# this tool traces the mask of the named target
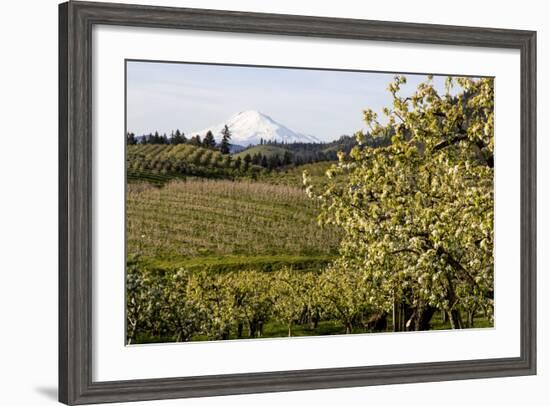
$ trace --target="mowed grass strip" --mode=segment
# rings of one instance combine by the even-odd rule
[[[318,270],[324,267],[335,258],[331,255],[312,255],[308,256],[288,255],[277,255],[243,256],[234,255],[221,257],[212,256],[187,259],[167,258],[169,259],[157,258],[152,258],[141,262],[141,267],[153,270],[158,270],[167,271],[183,268],[190,270],[205,270],[217,272],[226,272],[252,270],[269,272],[279,270],[285,268],[290,268],[303,271]]]
[[[334,228],[321,228],[316,221],[318,209],[299,187],[276,185],[250,181],[194,180],[171,182],[160,188],[144,184],[129,184],[127,192],[127,241],[128,255],[139,254],[143,260],[151,259],[174,262],[200,257],[226,257],[268,257],[278,256],[301,257],[327,257],[335,255],[341,237]]]

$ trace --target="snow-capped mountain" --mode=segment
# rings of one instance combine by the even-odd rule
[[[231,144],[244,146],[260,144],[260,140],[292,143],[296,142],[309,143],[316,143],[321,141],[315,136],[298,133],[277,122],[270,117],[260,112],[253,110],[249,110],[238,113],[224,122],[198,131],[193,131],[186,134],[190,137],[199,134],[202,139],[208,131],[212,132],[217,142],[221,140],[221,132],[225,125],[228,125],[231,133]]]

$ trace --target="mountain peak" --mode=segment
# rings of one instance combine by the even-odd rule
[[[309,143],[316,142],[320,142],[316,137],[295,132],[287,127],[277,122],[269,116],[256,110],[245,110],[234,115],[224,122],[201,130],[188,133],[191,135],[199,134],[202,138],[210,130],[218,141],[221,137],[221,131],[226,124],[232,133],[231,143],[243,146],[260,144],[261,140],[267,141],[288,142],[286,143],[301,142]]]
[[[240,116],[241,118],[244,117],[268,117],[268,116],[256,110],[244,110],[246,111],[242,111],[236,114],[234,117]]]

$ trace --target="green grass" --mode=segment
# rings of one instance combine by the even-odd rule
[[[345,334],[345,329],[341,322],[334,320],[327,320],[319,322],[316,328],[314,328],[308,324],[304,325],[296,324],[291,327],[292,337],[333,335],[338,334]],[[270,321],[265,324],[261,338],[273,338],[288,337],[288,327],[283,323],[275,321]],[[436,314],[432,319],[431,323],[432,327],[431,331],[438,330],[451,330],[451,325],[447,322],[443,322],[440,315]],[[136,343],[160,343],[169,341],[173,341],[173,337],[155,337],[143,335],[137,338]],[[493,324],[484,317],[479,316],[474,319],[474,328],[484,328],[493,327]],[[209,341],[208,337],[204,335],[194,335],[191,341]],[[238,339],[236,327],[232,329],[229,339]],[[388,317],[388,326],[385,332],[392,332],[391,317]],[[367,333],[366,329],[356,328],[352,333]],[[254,338],[249,337],[245,329],[241,338]]]
[[[345,334],[345,329],[341,323],[337,321],[320,321],[316,328],[308,325],[293,325],[291,331],[291,337],[314,336],[319,336],[339,334]],[[288,327],[282,323],[274,321],[265,324],[261,338],[275,338],[288,337]],[[197,335],[192,338],[192,341],[205,341],[209,340],[207,336],[201,335]],[[229,339],[238,339],[236,330],[232,330]],[[254,338],[252,337],[248,337],[246,330],[241,338]]]
[[[270,157],[276,155],[282,158],[287,150],[282,147],[277,146],[273,145],[257,145],[246,149],[234,155],[235,157],[239,157],[244,158],[248,154],[252,156],[258,153],[265,156],[269,158]]]
[[[320,321],[316,328],[308,325],[292,325],[292,337],[313,336],[319,336],[339,334],[345,334],[345,329],[341,323],[337,321]],[[286,325],[279,322],[273,321],[265,324],[261,338],[275,338],[288,337],[288,329]],[[169,341],[173,341],[173,338],[164,336],[156,337],[142,335],[137,338],[136,343],[140,344],[155,343],[163,343]],[[206,341],[211,340],[205,335],[196,335],[192,337],[191,341]],[[228,340],[238,339],[237,330],[233,329]],[[249,337],[246,328],[241,338],[249,339],[255,337]]]
[[[284,268],[291,268],[297,270],[313,270],[322,268],[334,259],[334,255],[312,255],[308,256],[288,255],[279,255],[239,256],[234,255],[230,256],[214,256],[196,257],[187,259],[177,258],[150,258],[140,261],[143,266],[150,269],[170,270],[182,268],[193,270],[205,270],[217,272],[225,272],[249,270],[274,271]]]

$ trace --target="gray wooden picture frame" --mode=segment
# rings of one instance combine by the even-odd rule
[[[271,14],[81,2],[71,2],[59,5],[59,401],[68,404],[78,404],[240,394],[450,380],[528,375],[536,374],[536,32],[530,31],[449,26]],[[92,27],[97,24],[317,37],[516,49],[521,53],[521,270],[521,355],[516,358],[509,358],[307,370],[121,381],[96,382],[92,380],[92,159]]]

